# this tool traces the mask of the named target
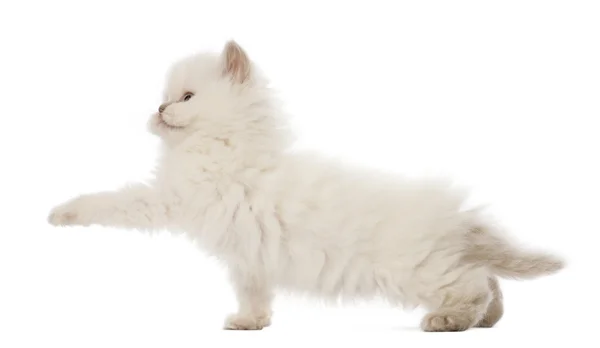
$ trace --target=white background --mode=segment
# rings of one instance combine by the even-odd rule
[[[110,2],[22,1],[0,5],[1,184],[0,190],[0,347],[111,347],[326,346],[494,346],[564,343],[582,345],[575,340],[597,341],[598,305],[599,174],[600,14],[598,1],[372,1],[314,1],[214,1]],[[130,231],[102,228],[51,228],[45,221],[51,207],[81,193],[116,188],[126,182],[147,178],[154,164],[158,141],[145,131],[146,120],[159,104],[164,76],[170,62],[203,49],[218,50],[230,38],[236,39],[268,75],[284,99],[298,131],[301,146],[315,148],[369,166],[407,173],[449,174],[473,190],[473,203],[489,203],[494,214],[524,242],[558,252],[569,260],[569,267],[559,275],[526,282],[502,281],[507,312],[497,327],[452,334],[429,334],[418,331],[422,311],[406,312],[376,302],[332,309],[307,300],[285,296],[277,297],[273,326],[260,332],[221,331],[224,317],[236,307],[222,268],[185,240],[165,233],[153,237]]]

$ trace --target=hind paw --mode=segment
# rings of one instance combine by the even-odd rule
[[[451,332],[464,331],[468,329],[473,325],[473,319],[461,313],[456,312],[454,313],[431,313],[425,316],[421,324],[422,330],[428,332]]]

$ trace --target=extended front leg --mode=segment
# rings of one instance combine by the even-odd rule
[[[273,294],[271,286],[265,277],[252,272],[248,273],[244,273],[239,271],[233,271],[231,275],[238,302],[238,312],[229,316],[226,320],[224,328],[228,330],[259,330],[270,325],[272,312],[271,305],[273,298]]]
[[[153,189],[145,185],[140,184],[126,187],[118,191],[94,193],[82,195],[54,208],[48,218],[49,223],[56,226],[78,225],[85,226],[95,224],[110,227],[130,228],[152,230],[164,227],[168,220],[168,214],[167,205],[161,200]]]

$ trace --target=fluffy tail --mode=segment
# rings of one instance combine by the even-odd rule
[[[479,224],[470,229],[467,236],[467,247],[465,251],[465,261],[471,263],[487,267],[496,275],[504,278],[523,279],[531,279],[555,273],[564,268],[565,262],[559,257],[543,252],[525,250],[516,246],[511,244],[496,231],[489,227]]]

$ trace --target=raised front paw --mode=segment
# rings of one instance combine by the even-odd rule
[[[83,225],[87,225],[90,223],[86,221],[84,211],[81,200],[81,198],[78,198],[58,206],[53,209],[50,213],[47,219],[50,224],[56,226]]]
[[[229,330],[260,330],[270,325],[270,315],[252,316],[248,315],[233,314],[228,317],[225,322],[224,329]]]

